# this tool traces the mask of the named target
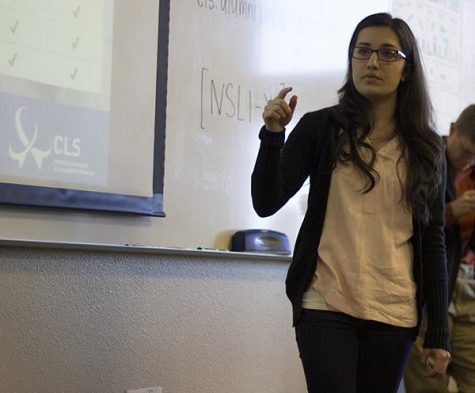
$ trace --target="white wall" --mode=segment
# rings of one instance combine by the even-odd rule
[[[163,255],[90,251],[74,251],[1,247],[0,254],[0,393],[122,393],[127,389],[162,386],[164,393],[305,393],[305,383],[291,325],[291,307],[285,296],[283,283],[288,265],[286,261],[245,260],[192,256],[175,257]]]

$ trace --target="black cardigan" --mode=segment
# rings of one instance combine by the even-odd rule
[[[457,222],[455,224],[445,227],[445,238],[447,258],[448,274],[448,298],[451,299],[454,289],[456,280],[462,257],[462,242],[460,228]],[[457,199],[457,194],[455,184],[455,173],[451,166],[446,148],[445,154],[447,165],[447,184],[445,196],[445,201],[446,205],[451,202]],[[444,141],[446,144],[446,140],[444,137]]]
[[[252,177],[252,196],[254,208],[260,217],[270,216],[276,212],[299,190],[306,179],[310,177],[310,186],[307,210],[296,240],[292,261],[286,279],[286,291],[293,307],[293,324],[297,324],[300,314],[303,294],[309,286],[316,269],[318,248],[324,221],[331,177],[335,139],[332,129],[333,119],[331,107],[303,115],[284,145],[285,133],[271,133],[263,127],[259,135],[261,142]],[[430,207],[431,218],[428,226],[413,218],[414,233],[411,239],[414,252],[414,279],[417,286],[416,294],[419,326],[423,308],[427,306],[428,324],[424,347],[448,349],[447,304],[447,278],[446,257],[444,243],[444,216],[445,168],[443,168],[443,176],[436,199]],[[417,334],[415,330],[414,340]]]

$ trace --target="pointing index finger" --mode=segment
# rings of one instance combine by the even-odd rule
[[[287,94],[292,90],[292,87],[286,87],[282,89],[281,89],[276,97],[276,98],[283,99],[284,99]]]

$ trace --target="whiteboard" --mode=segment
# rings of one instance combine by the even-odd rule
[[[417,39],[423,55],[424,64],[436,117],[438,129],[441,134],[448,134],[450,123],[456,120],[461,111],[467,106],[475,102],[475,76],[473,70],[475,70],[475,27],[473,20],[475,13],[475,2],[471,0],[453,1],[431,1],[393,0],[392,9],[393,14],[402,18],[409,23]]]
[[[292,86],[299,99],[295,117],[289,128],[306,112],[336,103],[336,92],[343,82],[346,65],[347,44],[356,25],[365,15],[394,9],[394,15],[412,15],[409,22],[416,24],[421,12],[426,24],[431,17],[437,25],[443,17],[457,18],[460,26],[458,45],[461,56],[452,62],[462,71],[466,69],[467,79],[458,81],[460,85],[474,84],[474,77],[468,71],[475,60],[474,45],[466,36],[471,27],[469,22],[475,18],[473,2],[460,0],[461,9],[445,13],[446,2],[389,0],[336,0],[331,2],[308,0],[289,2],[274,0],[251,1],[203,0],[172,0],[170,6],[170,20],[165,155],[164,202],[166,217],[162,218],[5,207],[0,207],[0,238],[71,242],[177,247],[205,247],[228,248],[230,236],[237,230],[254,228],[271,229],[286,233],[293,245],[305,211],[308,186],[304,187],[281,211],[269,218],[259,218],[253,211],[250,193],[250,178],[259,144],[257,135],[262,123],[261,112],[265,102],[283,86]],[[462,107],[475,100],[475,88],[460,90],[457,86],[437,85],[435,76],[429,81],[431,94],[435,97],[442,131],[448,119],[452,121]],[[446,59],[432,59],[424,54],[426,67],[433,60],[441,61],[433,67],[447,65]],[[444,93],[456,98],[447,104]],[[122,78],[134,78],[125,70]],[[427,12],[427,8],[436,10],[432,15]],[[423,38],[427,30],[420,29]]]

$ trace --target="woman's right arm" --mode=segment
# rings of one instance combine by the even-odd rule
[[[261,129],[259,136],[261,143],[258,155],[252,176],[251,190],[254,209],[260,217],[270,216],[280,209],[298,190],[309,175],[313,160],[314,146],[312,139],[312,130],[307,121],[308,116],[304,116],[298,123],[284,145],[285,133],[285,127],[291,120],[297,101],[297,97],[293,95],[288,105],[285,101],[285,96],[290,92],[291,88],[286,88],[281,90],[275,98],[269,101],[265,108],[263,115],[265,126]]]

